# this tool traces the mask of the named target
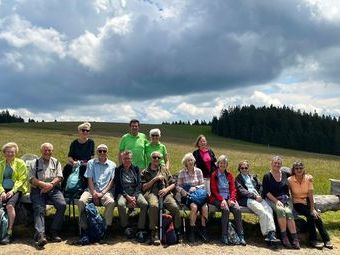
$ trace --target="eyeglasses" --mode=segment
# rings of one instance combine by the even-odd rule
[[[240,170],[247,170],[249,168],[247,167],[240,167]]]
[[[305,168],[303,167],[295,167],[296,170],[303,170]]]
[[[86,129],[81,129],[81,130],[83,133],[88,132],[90,132],[90,130]]]
[[[160,160],[161,158],[162,157],[155,156],[151,157],[156,160]]]
[[[107,153],[107,150],[98,150],[98,153]]]

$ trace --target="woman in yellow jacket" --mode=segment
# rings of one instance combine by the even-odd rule
[[[8,213],[9,224],[7,234],[0,242],[2,244],[7,244],[11,242],[12,232],[14,222],[15,218],[15,206],[19,199],[22,193],[26,193],[28,189],[27,178],[27,168],[25,162],[22,160],[15,157],[18,152],[18,144],[11,142],[3,145],[2,150],[5,159],[0,162],[0,190],[1,202],[6,205],[7,215]]]

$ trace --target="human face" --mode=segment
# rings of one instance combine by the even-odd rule
[[[123,155],[122,157],[122,161],[123,165],[125,168],[129,168],[132,164],[132,156],[128,154],[129,155]]]
[[[52,155],[53,151],[53,149],[49,146],[44,146],[41,150],[42,156],[45,160],[49,160]]]
[[[241,164],[239,169],[241,173],[241,174],[246,175],[250,174],[249,173],[249,168],[248,164],[244,163],[242,164]]]
[[[195,162],[193,158],[188,158],[186,161],[186,165],[189,170],[195,169],[194,168]]]
[[[154,167],[158,167],[160,165],[160,161],[161,157],[160,154],[156,153],[154,153],[151,158],[151,165]]]
[[[198,144],[199,148],[206,148],[207,146],[207,141],[205,137],[203,137],[199,140]]]
[[[160,136],[157,134],[152,134],[151,137],[151,142],[154,144],[158,144],[160,139]]]
[[[139,131],[139,123],[135,122],[132,122],[130,125],[130,133],[133,135],[137,135]]]
[[[99,161],[103,162],[106,161],[107,157],[107,148],[103,147],[104,148],[99,148],[97,149],[97,153]]]
[[[220,171],[225,171],[226,170],[228,165],[227,161],[223,160],[221,160],[220,162],[219,160],[218,167]]]
[[[277,171],[279,171],[282,165],[282,161],[280,160],[273,160],[271,164],[272,170]]]
[[[304,175],[305,173],[304,166],[300,165],[298,165],[294,167],[294,169],[295,175],[299,177]]]
[[[88,138],[90,131],[91,130],[87,128],[83,128],[78,131],[80,138],[84,139]]]
[[[14,147],[9,147],[5,149],[4,153],[4,157],[5,157],[7,162],[9,162],[13,160],[14,160],[14,159],[16,155],[16,148]]]

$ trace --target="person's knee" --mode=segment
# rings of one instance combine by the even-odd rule
[[[196,204],[192,203],[191,202],[190,207],[191,211],[195,213],[197,212],[198,208]]]
[[[14,210],[14,206],[12,204],[8,204],[7,203],[6,208],[8,211],[13,211]]]

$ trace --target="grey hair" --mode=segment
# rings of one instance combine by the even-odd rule
[[[153,155],[157,154],[161,157],[163,157],[162,153],[161,153],[158,151],[153,151],[150,155],[151,159],[153,156]]]
[[[156,128],[155,129],[151,129],[149,132],[149,136],[151,137],[153,135],[157,135],[161,136],[161,133],[160,129]]]
[[[132,151],[130,150],[126,150],[122,152],[121,151],[121,155],[120,153],[121,157],[128,155],[132,157],[133,155]]]
[[[222,154],[222,155],[219,156],[217,160],[216,165],[218,166],[219,163],[223,161],[225,161],[228,165],[228,160],[227,156]]]
[[[273,155],[271,162],[277,161],[281,161],[281,164],[283,160],[282,157],[281,157],[277,155],[275,155],[274,157]]]
[[[53,145],[50,143],[46,142],[42,144],[41,144],[40,148],[41,150],[45,147],[47,147],[51,149],[52,151],[53,149]]]
[[[2,152],[5,153],[6,149],[9,148],[15,148],[17,154],[19,150],[19,149],[17,144],[14,142],[10,142],[5,144],[2,146]]]
[[[182,165],[186,167],[187,167],[187,162],[190,158],[191,159],[195,162],[196,162],[196,160],[192,153],[186,153],[183,158],[182,161]]]

